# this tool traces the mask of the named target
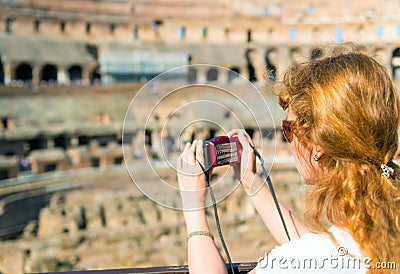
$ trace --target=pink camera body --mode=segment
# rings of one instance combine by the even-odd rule
[[[219,166],[226,165],[230,164],[231,165],[239,164],[241,162],[241,158],[242,148],[238,138],[234,137],[222,136],[218,136],[204,142],[203,148],[204,146],[204,151],[205,165],[207,169],[213,167]]]

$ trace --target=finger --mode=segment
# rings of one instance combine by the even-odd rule
[[[235,136],[244,135],[246,137],[246,141],[253,147],[254,147],[254,144],[251,138],[247,132],[243,129],[234,129],[228,132],[228,136],[231,137]],[[242,145],[246,143],[242,138]]]
[[[182,164],[188,163],[188,155],[191,144],[190,142],[187,142],[181,155],[182,157]]]
[[[204,168],[205,164],[204,159],[203,154],[204,156],[203,142],[202,140],[198,140],[196,150],[196,159]]]
[[[187,155],[187,159],[189,164],[195,164],[196,162],[196,154],[197,140],[194,140],[190,147],[189,147]]]
[[[180,155],[179,156],[177,160],[177,165],[176,166],[178,171],[180,171],[182,168],[182,154]]]
[[[230,137],[237,136],[239,133],[241,129],[234,129],[230,131],[226,134]]]
[[[240,142],[244,151],[248,151],[250,146],[251,146],[251,142],[250,144],[249,140],[245,134],[245,131],[243,130],[241,130],[238,135],[239,142]]]
[[[254,145],[253,141],[248,133],[244,130],[241,131],[243,132],[239,133],[239,135],[244,134],[244,135],[251,146],[254,147]]]

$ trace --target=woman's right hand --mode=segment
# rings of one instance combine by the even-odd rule
[[[249,135],[245,131],[244,129],[234,129],[228,133],[228,137],[238,137],[240,143],[242,147],[241,159],[241,163],[233,166],[236,178],[241,182],[245,190],[249,194],[254,194],[257,189],[258,191],[260,184],[260,178],[256,174],[256,158],[255,154],[253,150],[254,144]]]
[[[179,157],[177,163],[177,176],[184,210],[204,209],[204,205],[207,191],[207,187],[205,183],[205,175],[200,165],[204,166],[203,145],[203,141],[199,140],[195,140],[193,143],[187,143],[182,153]]]

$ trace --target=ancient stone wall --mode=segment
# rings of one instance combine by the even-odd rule
[[[160,160],[167,156],[174,157],[184,143],[193,139],[207,139],[216,134],[226,134],[226,131],[236,127],[245,127],[257,139],[261,131],[268,131],[270,136],[261,136],[272,148],[276,144],[269,144],[268,138],[273,139],[275,132],[280,130],[280,119],[284,113],[277,105],[275,96],[271,95],[270,91],[264,91],[258,94],[266,99],[266,105],[261,104],[257,96],[249,99],[251,111],[259,118],[258,124],[254,119],[247,119],[249,110],[243,106],[240,100],[233,100],[234,96],[245,98],[250,91],[248,87],[238,88],[234,84],[224,86],[228,89],[238,90],[230,94],[202,87],[192,88],[190,92],[186,92],[166,97],[163,104],[156,102],[173,88],[167,84],[157,84],[157,93],[148,95],[146,90],[140,90],[141,85],[114,85],[88,89],[69,87],[46,88],[42,92],[23,94],[21,90],[9,93],[3,88],[4,95],[0,103],[0,116],[4,120],[13,119],[13,123],[2,131],[1,136],[2,144],[0,154],[16,162],[13,168],[19,168],[18,159],[30,161],[30,169],[35,173],[93,167],[105,167],[123,164],[122,141],[127,152],[125,160],[129,163],[146,156]],[[205,123],[185,124],[173,113],[185,116],[185,121],[195,121],[204,110],[198,108],[188,109],[182,113],[176,113],[182,103],[189,104],[199,99],[214,100],[226,104],[226,108],[212,108],[209,118],[213,118],[215,124]],[[267,110],[267,106],[273,107],[273,119],[263,117],[263,112]],[[1,171],[12,170],[5,161],[0,167]],[[285,142],[281,135],[276,137],[277,145]],[[135,107],[127,111],[132,99]],[[133,96],[140,91],[143,96],[139,98]],[[6,172],[15,178],[16,172]],[[227,69],[220,72],[226,74]],[[151,114],[146,112],[153,109]],[[206,74],[206,70],[199,72]]]
[[[19,1],[15,3],[0,3],[4,22],[0,26],[5,34],[2,44],[7,44],[7,38],[16,37],[32,36],[38,41],[51,39],[58,43],[67,39],[86,44],[91,48],[86,54],[93,59],[79,64],[81,71],[77,76],[69,75],[70,66],[57,61],[53,63],[59,76],[51,79],[62,84],[73,84],[76,76],[80,83],[86,85],[100,79],[102,71],[98,68],[100,64],[94,55],[100,54],[107,43],[125,45],[130,51],[141,50],[150,47],[162,52],[173,51],[186,53],[193,60],[200,59],[199,49],[220,45],[228,48],[234,45],[240,47],[234,51],[244,59],[243,52],[250,47],[255,47],[259,53],[258,63],[254,64],[258,74],[262,73],[259,68],[268,67],[266,53],[276,49],[280,62],[273,64],[278,75],[292,62],[290,52],[297,50],[308,55],[314,47],[327,43],[340,43],[346,41],[354,41],[367,44],[373,53],[379,50],[382,54],[384,65],[396,75],[395,71],[398,67],[392,60],[398,56],[399,18],[400,6],[398,2],[391,0],[383,2],[354,0],[350,1],[328,1],[322,0],[312,3],[293,1],[273,1],[267,4],[257,0],[243,2],[239,1],[177,1],[169,2],[153,0],[149,1],[70,1],[62,0],[54,2],[42,1]],[[33,63],[34,55],[21,61],[16,58],[20,54],[0,51],[1,61],[4,72],[3,82],[9,86],[15,80],[25,82],[32,81],[36,86],[43,80],[40,76],[46,64]],[[237,66],[237,62],[227,63],[224,58],[225,53],[214,56],[205,62],[228,67]],[[16,75],[22,64],[30,66],[31,73],[26,75]],[[245,66],[240,68],[240,73],[249,78]],[[21,40],[21,45],[29,41]]]
[[[38,220],[27,225],[23,236],[18,240],[2,242],[0,271],[6,274],[10,273],[106,269],[187,264],[186,249],[186,232],[182,212],[164,207],[150,200],[134,186],[125,171],[111,174],[104,173],[100,176],[85,178],[87,184],[78,190],[60,191],[53,195],[48,206],[41,210]],[[233,261],[238,262],[255,261],[276,244],[252,206],[243,189],[239,186],[236,190],[218,205],[219,214],[223,233]],[[297,214],[303,206],[303,202],[298,197],[298,188],[300,179],[294,170],[285,172],[277,170],[271,174],[278,196]],[[209,222],[219,248],[222,248],[218,239],[212,208],[209,208]],[[173,171],[165,170],[161,175],[171,181],[176,180]]]

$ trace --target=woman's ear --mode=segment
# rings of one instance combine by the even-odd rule
[[[318,145],[314,145],[313,150],[313,157],[314,161],[319,161],[325,154],[324,150]]]

